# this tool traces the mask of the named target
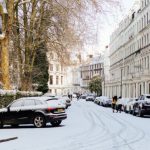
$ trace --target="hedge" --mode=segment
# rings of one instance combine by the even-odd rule
[[[42,92],[24,91],[8,90],[0,90],[0,108],[5,107],[14,100],[22,97],[26,97],[41,96],[43,93]]]

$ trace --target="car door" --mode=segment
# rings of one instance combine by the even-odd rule
[[[19,121],[23,123],[23,124],[27,124],[32,123],[32,120],[35,109],[35,100],[33,99],[25,99],[23,105],[22,110],[21,108],[22,116],[20,116]]]
[[[19,124],[18,119],[18,118],[20,115],[21,108],[23,105],[23,100],[19,100],[21,99],[14,101],[12,104],[7,107],[7,112],[5,114],[5,120],[4,124]]]

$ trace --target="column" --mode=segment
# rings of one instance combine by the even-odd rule
[[[123,83],[122,90],[122,97],[125,97],[125,85]]]
[[[139,94],[138,96],[139,91],[138,82],[136,84],[136,93],[135,97],[138,98]]]
[[[144,94],[145,92],[144,93],[145,87],[145,83],[143,81],[141,84],[142,89],[142,93],[140,94]]]
[[[131,88],[132,90],[131,86],[132,86],[129,82],[128,89],[128,98],[132,97],[131,96]]]
[[[148,86],[147,88],[148,85],[146,81],[145,84],[145,93],[143,94],[147,94],[148,92]]]

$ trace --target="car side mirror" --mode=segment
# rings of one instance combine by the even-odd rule
[[[10,112],[10,106],[7,106],[7,111]]]

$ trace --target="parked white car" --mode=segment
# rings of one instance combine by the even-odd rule
[[[107,104],[110,100],[107,96],[101,96],[100,99],[100,103],[98,103],[102,106],[106,106]]]
[[[54,97],[59,99],[58,100],[62,101],[62,103],[66,105],[66,110],[70,105],[71,107],[71,101],[67,95],[62,95],[64,96],[56,96]]]
[[[137,100],[137,98],[130,98],[128,102],[126,103],[125,108],[125,112],[128,113],[132,114],[133,110],[133,106]]]
[[[67,107],[71,106],[71,100],[67,97],[69,96],[64,95],[66,96],[63,95],[62,97],[61,95],[57,96],[53,95],[50,93],[46,93],[41,97],[48,97],[52,99],[53,100],[55,100],[60,103],[66,108],[69,108]]]
[[[128,99],[126,98],[121,98],[117,100],[116,105],[116,109],[122,111],[124,110],[124,106],[126,103]]]
[[[100,97],[96,97],[94,101],[94,103],[99,104],[100,102]]]

